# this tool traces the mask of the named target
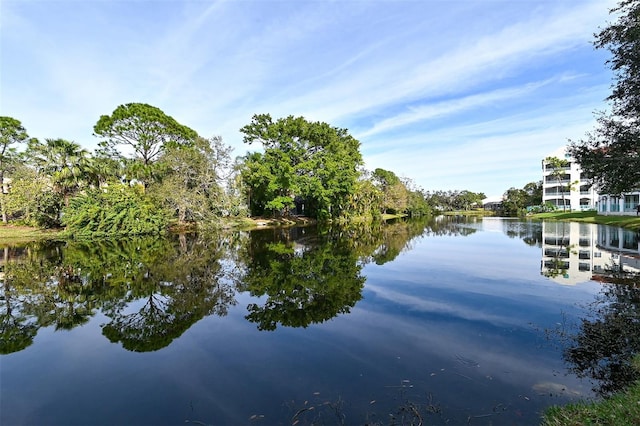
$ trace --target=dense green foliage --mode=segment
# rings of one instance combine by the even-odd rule
[[[67,226],[67,234],[79,238],[159,233],[169,226],[175,229],[215,227],[222,225],[221,218],[242,218],[248,215],[277,217],[305,216],[322,221],[361,221],[370,223],[381,220],[384,214],[424,216],[435,210],[463,210],[479,206],[485,194],[466,191],[437,191],[431,194],[415,186],[411,180],[381,167],[372,172],[364,169],[359,143],[347,130],[293,116],[274,120],[267,114],[255,115],[250,123],[241,129],[245,143],[260,143],[263,149],[232,160],[230,147],[225,145],[220,137],[204,138],[155,107],[146,104],[130,103],[116,107],[111,115],[102,115],[94,127],[95,135],[102,139],[97,149],[91,154],[74,142],[63,139],[30,140],[18,120],[4,117],[6,152],[0,163],[11,176],[11,187],[5,186],[0,205],[3,217],[16,223],[45,227]],[[22,153],[14,149],[18,142],[28,142]]]
[[[310,122],[301,117],[291,116],[273,121],[270,115],[262,114],[253,116],[251,123],[241,129],[246,143],[261,142],[264,148],[264,154],[258,153],[249,154],[245,160],[245,168],[242,175],[247,188],[250,207],[252,214],[257,215],[271,214],[286,215],[297,205],[302,214],[323,219],[347,216],[349,198],[354,192],[359,175],[358,167],[363,164],[359,148],[360,143],[349,134],[346,129],[340,129],[321,122]]]
[[[540,210],[553,209],[553,206],[540,206],[542,199],[542,181],[537,182],[531,182],[527,184],[521,189],[512,187],[504,193],[503,198],[501,212],[502,215],[515,217],[524,215],[527,211],[527,207],[534,207]]]
[[[158,108],[147,104],[137,103],[130,103],[116,107],[111,115],[102,115],[94,127],[95,136],[106,138],[103,143],[104,148],[113,148],[123,145],[133,149],[136,155],[135,160],[127,164],[129,177],[137,179],[148,185],[153,179],[155,172],[154,164],[162,154],[166,148],[191,144],[197,136],[196,132],[188,127],[181,124]]]
[[[142,191],[141,187],[118,184],[114,184],[104,188],[89,190],[73,199],[68,207],[64,209],[63,223],[66,227],[66,234],[76,238],[101,237],[115,237],[126,235],[158,234],[164,232],[168,223],[168,215],[146,195]]]
[[[64,199],[65,206],[69,204],[70,197],[84,187],[88,182],[91,171],[91,164],[88,152],[75,143],[62,139],[47,139],[44,144],[36,140],[30,140],[28,149],[29,159],[39,173],[49,177],[54,191]]]
[[[7,224],[6,199],[6,192],[4,177],[6,172],[10,171],[15,164],[17,159],[17,153],[15,145],[27,142],[28,136],[26,131],[20,121],[10,117],[0,116],[0,212],[3,222]]]
[[[598,126],[582,140],[571,143],[570,152],[580,165],[583,171],[597,187],[601,193],[618,194],[640,188],[640,65],[640,0],[623,0],[611,11],[617,15],[617,21],[613,22],[596,34],[595,46],[600,49],[605,48],[612,54],[612,58],[607,62],[614,73],[613,93],[608,98],[611,104],[611,111],[607,113],[599,113]]]
[[[221,214],[221,210],[228,204],[223,187],[223,173],[230,163],[229,149],[222,145],[220,138],[213,138],[209,140],[199,137],[189,146],[167,148],[160,158],[158,170],[161,170],[158,180],[148,187],[148,192],[163,205],[175,212],[179,223],[211,220],[212,216]]]

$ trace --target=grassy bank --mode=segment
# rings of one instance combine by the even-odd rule
[[[607,399],[601,401],[589,403],[584,402],[559,406],[550,407],[544,414],[542,422],[542,426],[564,426],[597,425],[625,426],[640,425],[640,382],[637,382],[624,392],[619,393]],[[634,367],[640,370],[640,356],[636,356],[634,360]]]
[[[472,210],[468,210],[450,211],[441,212],[440,214],[447,216],[448,215],[457,215],[480,216],[491,216],[495,215],[495,212],[490,210],[480,209],[476,209]]]
[[[567,221],[582,222],[599,224],[617,226],[632,229],[640,230],[640,217],[634,216],[611,216],[600,215],[593,211],[588,211],[586,212],[553,212],[536,214],[528,217],[535,219],[545,219]]]
[[[579,403],[567,405],[562,407],[556,406],[549,408],[543,417],[542,426],[569,426],[592,425],[631,426],[640,424],[640,384],[638,382],[625,392],[602,401],[590,403]]]
[[[44,230],[32,227],[8,225],[0,225],[0,245],[11,245],[18,244],[41,239],[53,239],[57,237],[59,233],[59,230]]]

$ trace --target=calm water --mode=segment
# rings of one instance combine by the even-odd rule
[[[589,325],[615,326],[614,317],[626,325],[640,303],[633,279],[623,290],[613,283],[624,272],[640,272],[637,233],[585,224],[537,223],[498,219],[439,219],[429,222],[396,223],[374,229],[315,229],[265,230],[214,236],[184,236],[162,241],[144,239],[101,243],[44,243],[4,248],[1,274],[0,423],[42,425],[149,425],[194,423],[199,425],[384,424],[537,424],[545,407],[607,393],[626,379],[593,355],[595,346],[616,347],[611,341],[593,341]],[[615,362],[626,368],[629,355],[621,348]]]

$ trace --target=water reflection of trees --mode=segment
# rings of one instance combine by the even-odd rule
[[[221,266],[222,251],[216,245],[221,240],[183,239],[179,241],[142,239],[85,243],[52,243],[45,247],[31,247],[26,255],[13,260],[5,256],[2,300],[4,304],[1,313],[2,353],[16,352],[30,345],[39,328],[52,326],[56,329],[71,329],[86,322],[99,310],[112,320],[103,327],[103,334],[113,342],[121,342],[126,349],[138,351],[156,350],[165,346],[205,315],[225,315],[229,306],[235,303],[233,286],[224,279],[224,272]]]
[[[174,250],[166,250],[152,262],[138,265],[142,279],[136,281],[136,285],[130,287],[124,301],[141,301],[143,306],[134,312],[117,308],[104,312],[113,320],[103,327],[103,334],[113,342],[121,342],[126,349],[137,351],[145,351],[156,350],[166,346],[204,316],[214,315],[225,316],[229,306],[235,304],[235,291],[230,282],[225,279],[225,272],[221,263],[224,253],[219,245],[220,239],[216,238],[208,239],[188,238],[181,236],[179,245],[173,246]]]
[[[239,256],[239,261],[243,266],[239,271],[236,282],[239,290],[248,292],[255,297],[262,298],[260,303],[250,303],[246,319],[257,324],[260,330],[275,330],[277,326],[306,327],[311,324],[324,322],[340,314],[347,313],[362,297],[361,293],[365,279],[361,274],[362,265],[373,261],[378,265],[393,261],[401,252],[412,249],[415,239],[426,235],[470,235],[478,229],[469,225],[469,218],[449,217],[436,220],[426,218],[371,224],[332,225],[318,229],[317,234],[310,229],[300,228],[261,231],[251,233],[243,256]]]
[[[29,347],[41,327],[52,327],[57,330],[69,330],[86,323],[100,311],[108,318],[102,329],[103,336],[131,351],[153,351],[167,346],[201,318],[211,315],[225,316],[229,307],[236,304],[235,291],[246,291],[259,299],[248,306],[247,318],[264,330],[273,330],[278,326],[302,327],[322,322],[349,311],[361,298],[365,279],[360,272],[366,263],[382,264],[392,261],[403,251],[411,250],[419,237],[426,235],[469,235],[477,230],[468,219],[453,217],[392,222],[388,223],[264,230],[252,232],[238,232],[196,237],[183,235],[168,239],[133,239],[114,241],[32,243],[21,247],[6,248],[0,254],[0,353],[10,353]]]
[[[288,230],[270,230],[251,233],[244,259],[244,265],[237,279],[238,290],[248,292],[255,297],[264,297],[264,302],[250,303],[247,307],[247,319],[257,324],[260,330],[274,330],[278,325],[296,327],[305,327],[313,323],[320,323],[330,319],[341,313],[347,313],[361,297],[361,292],[365,279],[360,273],[362,268],[354,251],[346,244],[344,239],[335,239],[325,235],[306,235],[304,228],[295,228]]]
[[[529,246],[541,247],[543,242],[542,227],[541,222],[524,221],[516,220],[503,220],[502,225],[504,234],[511,238],[518,238],[523,240]]]
[[[607,275],[602,275],[603,288],[599,296],[590,308],[591,317],[581,319],[577,332],[569,338],[564,354],[566,360],[571,365],[570,369],[580,377],[588,378],[594,381],[594,390],[604,396],[623,389],[640,378],[640,374],[632,365],[633,356],[640,353],[640,274],[609,271]]]

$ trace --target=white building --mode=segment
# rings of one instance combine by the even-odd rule
[[[608,215],[610,214],[615,215],[638,215],[638,205],[640,205],[640,191],[634,191],[629,193],[623,194],[620,196],[613,196],[606,194],[602,194],[599,196],[598,207],[599,214]]]
[[[542,204],[550,203],[561,209],[564,207],[567,211],[574,210],[597,210],[598,194],[590,185],[588,181],[581,177],[581,170],[578,163],[567,153],[566,147],[562,147],[549,155],[542,160],[543,180],[543,195]],[[567,161],[567,165],[562,168],[563,174],[558,177],[554,176],[554,170],[546,160],[549,157],[555,157]]]

